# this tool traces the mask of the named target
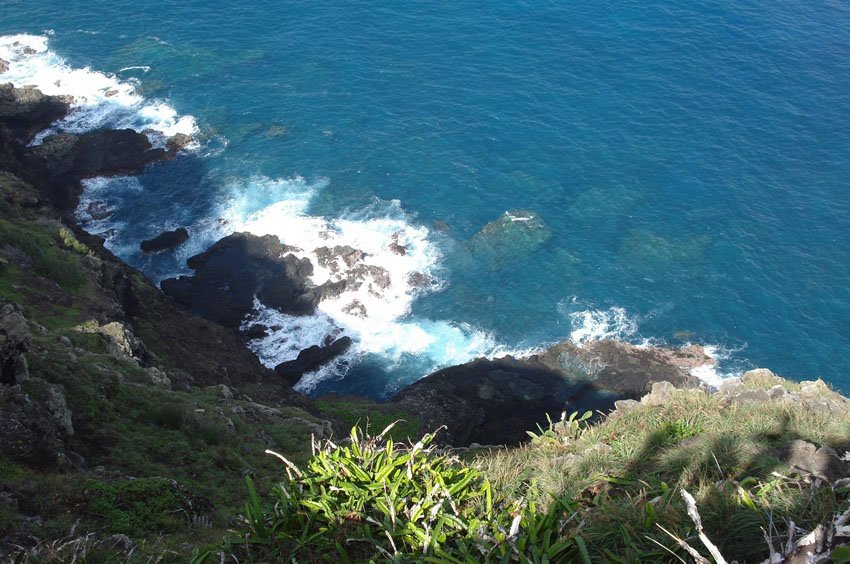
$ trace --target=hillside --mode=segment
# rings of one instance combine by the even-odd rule
[[[82,177],[131,172],[165,158],[181,158],[177,141],[155,150],[144,135],[128,130],[49,136],[41,146],[28,147],[31,136],[67,111],[67,103],[32,90],[0,86],[0,523],[0,558],[29,562],[173,561],[234,556],[240,561],[289,559],[511,560],[663,561],[694,558],[679,538],[708,558],[680,492],[693,493],[707,536],[729,560],[762,561],[770,556],[768,537],[778,553],[795,551],[795,541],[819,530],[827,551],[847,535],[850,433],[849,402],[820,382],[793,383],[759,370],[710,394],[687,370],[707,359],[699,349],[669,351],[604,341],[582,348],[564,342],[527,359],[479,360],[440,371],[407,388],[385,405],[353,397],[306,398],[257,360],[236,329],[193,315],[104,248],[101,240],[75,227],[72,215]],[[277,483],[299,488],[300,501],[282,512]],[[374,434],[401,419],[382,437],[348,436],[358,423]],[[434,431],[432,446],[405,447]],[[250,496],[246,477],[259,494]]]

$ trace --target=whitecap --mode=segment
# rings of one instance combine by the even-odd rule
[[[166,102],[146,100],[136,92],[136,79],[122,80],[111,74],[93,70],[88,67],[76,68],[69,66],[64,59],[48,48],[49,37],[25,34],[0,36],[0,57],[9,63],[8,71],[0,74],[0,81],[9,82],[16,86],[35,86],[45,94],[71,97],[72,103],[69,115],[55,123],[32,141],[37,145],[46,135],[60,131],[79,133],[109,126],[115,128],[130,128],[140,132],[155,132],[149,136],[156,146],[163,146],[166,139],[178,133],[194,136],[199,132],[194,117],[180,114]]]
[[[590,309],[568,313],[571,327],[570,339],[574,344],[579,345],[593,341],[608,339],[627,341],[637,333],[638,327],[637,320],[626,312],[625,308],[615,306],[605,310],[597,309]]]
[[[345,335],[353,339],[352,347],[334,362],[302,378],[297,389],[308,392],[325,379],[341,377],[350,366],[365,356],[379,358],[388,370],[414,356],[423,375],[442,367],[463,363],[475,358],[527,354],[531,352],[512,350],[500,344],[492,335],[469,324],[419,318],[410,315],[413,302],[421,295],[443,288],[440,265],[443,254],[426,227],[417,224],[396,200],[378,201],[334,219],[312,215],[308,211],[312,198],[329,184],[327,178],[309,182],[302,178],[278,179],[256,176],[248,179],[232,181],[228,191],[231,195],[216,214],[220,219],[205,238],[211,241],[235,232],[277,236],[293,255],[310,260],[314,267],[312,282],[317,285],[341,280],[350,274],[352,266],[339,259],[322,263],[318,256],[322,249],[347,246],[362,252],[353,268],[362,265],[374,270],[375,275],[366,274],[360,287],[350,287],[339,296],[323,300],[314,316],[303,317],[287,315],[256,302],[255,312],[244,321],[243,328],[258,322],[269,328],[267,336],[249,341],[249,346],[267,367],[296,358],[300,350]]]

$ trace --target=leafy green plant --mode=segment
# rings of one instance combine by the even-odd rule
[[[245,513],[247,531],[239,538],[228,542],[220,552],[238,553],[240,560],[365,560],[376,558],[391,561],[417,560],[435,562],[506,561],[538,562],[556,560],[573,542],[560,534],[562,524],[573,509],[565,500],[551,503],[547,512],[539,512],[534,501],[496,499],[485,476],[476,468],[462,465],[458,459],[439,452],[432,444],[435,435],[429,434],[414,444],[396,444],[388,435],[392,425],[373,438],[353,427],[348,443],[341,446],[329,441],[314,445],[313,456],[302,470],[282,456],[272,453],[284,462],[286,478],[271,490],[272,504],[264,503],[248,477],[248,498]],[[204,562],[212,553],[196,556],[196,562]]]
[[[541,425],[537,424],[538,432],[526,431],[534,444],[557,444],[577,439],[581,434],[582,430],[587,426],[587,422],[592,416],[592,411],[587,411],[579,417],[578,412],[574,412],[567,416],[566,412],[562,412],[560,420],[555,423],[547,412],[546,416],[548,422],[548,426],[545,430]]]

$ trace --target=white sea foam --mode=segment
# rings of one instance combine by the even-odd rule
[[[153,144],[162,145],[167,138],[179,133],[194,136],[199,132],[195,119],[190,115],[180,116],[174,108],[163,102],[147,100],[137,93],[135,79],[121,80],[114,75],[86,68],[74,68],[68,65],[65,60],[49,48],[49,38],[45,36],[20,34],[0,36],[0,57],[9,63],[8,71],[0,74],[0,82],[10,82],[16,86],[35,86],[47,95],[68,96],[72,98],[72,113],[35,138],[34,143],[38,143],[48,134],[59,130],[78,133],[108,126],[116,128],[130,128],[140,131],[157,132],[150,135]],[[128,67],[124,70],[145,67]]]
[[[711,358],[713,362],[697,367],[691,369],[689,373],[712,387],[716,387],[725,380],[731,378],[740,377],[741,372],[737,370],[724,370],[724,361],[728,361],[740,349],[734,350],[718,345],[703,345],[704,353]]]
[[[234,232],[246,231],[258,235],[275,235],[298,257],[308,258],[314,266],[312,281],[316,284],[339,281],[349,275],[352,267],[340,259],[331,264],[321,265],[316,252],[323,247],[349,246],[365,253],[353,268],[363,265],[375,269],[358,288],[350,288],[338,297],[321,301],[316,316],[302,317],[286,315],[256,303],[256,314],[246,319],[244,326],[259,323],[275,329],[266,337],[252,341],[250,345],[267,367],[294,359],[300,350],[342,335],[349,335],[355,343],[348,353],[315,373],[303,378],[297,387],[307,392],[323,379],[338,376],[356,357],[375,354],[390,365],[410,354],[422,359],[426,371],[484,356],[499,356],[513,352],[499,346],[492,336],[466,324],[409,317],[412,302],[421,294],[438,290],[441,286],[440,269],[441,251],[431,239],[429,230],[414,223],[397,201],[377,201],[361,210],[333,219],[310,215],[308,209],[312,196],[329,184],[325,178],[310,184],[302,178],[282,179],[254,177],[245,181],[233,182],[230,188],[231,197],[220,210],[215,238]]]
[[[595,310],[591,309],[569,313],[571,328],[570,338],[575,344],[580,345],[587,342],[606,339],[627,340],[636,334],[638,327],[636,319],[628,315],[625,309],[621,307],[612,307],[606,310]]]
[[[610,339],[628,342],[640,348],[669,346],[662,339],[641,337],[638,333],[639,324],[636,316],[630,316],[623,307],[612,307],[606,310],[590,309],[580,311],[568,312],[566,304],[562,304],[561,310],[569,316],[571,327],[570,340],[578,346],[594,341]],[[728,361],[736,350],[731,350],[719,345],[702,344],[705,354],[713,360],[709,363],[689,369],[690,374],[711,386],[716,387],[725,379],[739,375],[737,372],[724,370],[724,361]],[[575,298],[570,303],[576,303]],[[685,343],[686,347],[692,343]]]

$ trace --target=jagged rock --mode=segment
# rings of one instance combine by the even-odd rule
[[[171,389],[171,380],[166,373],[159,369],[155,367],[150,367],[146,369],[152,384],[154,385],[163,387],[167,389]]]
[[[284,255],[283,245],[276,237],[269,235],[260,237],[247,233],[236,233],[220,240],[205,252],[190,258],[186,264],[196,272],[192,277],[185,276],[164,280],[161,285],[163,291],[196,314],[232,328],[238,328],[243,318],[252,310],[255,296],[265,305],[292,315],[311,315],[320,301],[341,291],[342,283],[327,283],[317,287],[309,280],[314,268],[308,259],[300,259],[290,254]]]
[[[242,336],[249,340],[253,339],[262,338],[268,336],[268,329],[265,325],[259,324],[253,324],[249,327],[241,331]]]
[[[6,60],[2,59],[0,59],[0,73],[4,73],[8,71],[9,69],[9,64]]]
[[[140,245],[140,250],[146,253],[152,254],[172,249],[182,244],[189,239],[189,233],[185,228],[181,227],[174,230],[164,232],[154,238],[142,241]]]
[[[40,131],[48,127],[51,123],[64,117],[69,111],[69,105],[59,97],[45,95],[39,90],[33,87],[16,88],[9,82],[8,84],[0,84],[0,121],[8,127],[26,144]]]
[[[342,308],[342,312],[358,317],[363,317],[364,319],[367,315],[367,310],[364,304],[359,300],[355,299],[350,303]]]
[[[432,280],[429,276],[418,271],[414,271],[408,275],[407,282],[409,286],[416,288],[423,288],[427,287],[431,284]]]
[[[396,242],[392,242],[389,246],[389,250],[396,254],[403,256],[407,254],[407,247],[403,246]]]
[[[350,337],[345,336],[327,345],[323,346],[315,345],[303,350],[299,352],[298,356],[295,360],[281,363],[276,366],[274,371],[288,381],[291,385],[295,385],[304,373],[315,371],[322,366],[345,352],[352,344]]]
[[[168,153],[162,148],[153,148],[147,136],[130,129],[114,130],[105,129],[77,135],[62,133],[47,136],[41,144],[28,149],[28,158],[31,168],[40,171],[33,179],[47,194],[56,206],[62,209],[74,207],[80,191],[79,180],[91,177],[133,173],[150,163],[167,157]]]
[[[31,347],[31,337],[26,320],[20,312],[19,308],[11,304],[4,304],[0,309],[0,386],[19,384],[29,377],[28,365],[24,353]]]
[[[784,460],[793,470],[825,479],[830,482],[850,475],[850,465],[839,457],[835,450],[827,446],[819,448],[815,445],[806,441],[797,439],[792,441],[787,445],[784,455]]]
[[[328,268],[331,272],[336,273],[343,269],[342,265],[350,268],[361,262],[367,256],[363,251],[347,246],[324,247],[320,247],[315,250],[318,264],[324,268]]]
[[[604,341],[580,347],[568,342],[558,344],[538,354],[519,360],[510,357],[494,360],[480,359],[461,365],[440,370],[405,388],[391,400],[419,416],[424,430],[432,431],[445,424],[448,429],[436,439],[458,447],[472,442],[514,444],[527,439],[526,431],[546,422],[546,413],[555,418],[562,412],[610,411],[618,400],[636,400],[652,389],[655,393],[648,401],[662,401],[660,396],[671,393],[674,386],[695,388],[700,382],[674,363],[675,356],[653,348],[639,348],[623,343]]]
[[[64,438],[69,438],[74,435],[74,431],[70,409],[68,407],[64,393],[64,388],[58,384],[45,384],[45,393],[44,402],[47,409],[55,421],[60,434]]]
[[[102,202],[90,202],[86,208],[86,214],[94,220],[100,220],[108,218],[112,213],[106,205]]]
[[[175,154],[190,144],[193,140],[191,136],[182,133],[178,133],[166,140],[166,149],[171,154]]]

